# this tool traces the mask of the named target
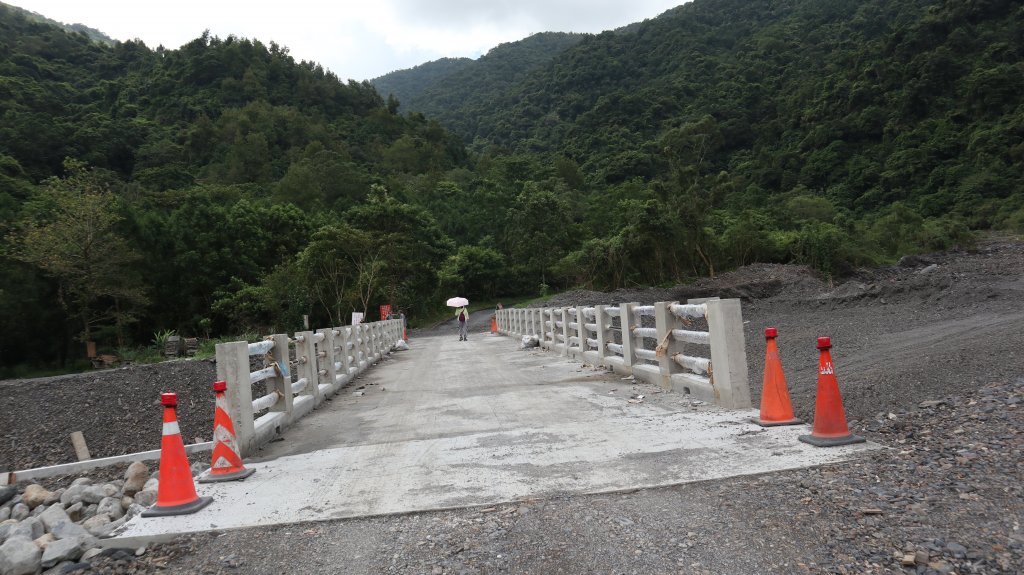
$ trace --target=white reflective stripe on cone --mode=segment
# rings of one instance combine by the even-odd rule
[[[170,422],[164,422],[163,424],[162,433],[164,436],[180,434],[180,429],[177,421]]]
[[[237,446],[236,439],[224,426],[218,425],[214,430],[214,439],[215,443],[220,443],[226,446],[237,455],[239,451]]]
[[[212,468],[214,469],[231,468],[232,466],[224,457],[220,457],[213,463]]]

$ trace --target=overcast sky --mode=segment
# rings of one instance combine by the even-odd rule
[[[518,40],[540,31],[599,32],[657,16],[685,0],[344,0],[328,1],[306,0],[204,0],[153,1],[149,0],[2,0],[61,22],[86,24],[117,40],[140,39],[150,47],[176,48],[200,36],[205,29],[222,38],[231,35],[286,45],[297,60],[315,60],[345,79],[368,79],[443,57],[478,57],[500,43]]]

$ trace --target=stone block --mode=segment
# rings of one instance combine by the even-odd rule
[[[34,575],[40,568],[43,551],[29,539],[21,537],[15,537],[7,540],[0,548],[0,575]]]

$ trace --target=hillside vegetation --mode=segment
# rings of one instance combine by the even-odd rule
[[[542,34],[497,48],[478,61],[453,60],[387,76],[383,95],[367,82],[343,81],[313,62],[297,62],[278,44],[205,34],[175,51],[131,41],[106,46],[0,6],[0,367],[55,364],[81,356],[82,341],[96,340],[105,351],[148,343],[157,331],[210,337],[245,332],[295,331],[307,313],[313,326],[346,324],[349,313],[389,302],[419,318],[456,293],[475,300],[573,287],[605,288],[678,282],[755,261],[810,263],[826,274],[971,241],[971,230],[996,228],[1024,231],[1024,107],[1024,8],[1010,0],[887,2],[698,0],[651,20],[599,35]]]
[[[465,58],[436,60],[410,69],[390,73],[370,81],[382,95],[395,96],[401,104],[401,110],[421,113],[460,133],[475,134],[477,119],[491,113],[494,102],[505,101],[513,90],[533,73],[585,38],[584,34],[557,33],[547,32],[535,34],[520,41],[501,44],[476,60]]]

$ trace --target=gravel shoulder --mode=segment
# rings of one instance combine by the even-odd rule
[[[716,295],[742,298],[751,393],[759,402],[765,326],[778,326],[780,350],[797,416],[810,420],[813,416],[817,336],[832,336],[838,377],[852,430],[889,447],[847,464],[628,493],[557,497],[484,508],[290,525],[187,538],[148,549],[141,557],[115,555],[93,558],[94,573],[694,573],[1024,573],[1024,414],[1024,243],[990,239],[971,252],[958,251],[907,258],[897,266],[859,271],[852,279],[832,285],[800,266],[754,265],[688,286],[616,293],[572,292],[551,300],[550,305],[664,301]],[[82,429],[96,457],[158,447],[158,391],[177,390],[183,395],[182,428],[187,437],[209,435],[212,400],[209,385],[215,373],[212,363],[184,361],[43,380],[0,382],[0,470],[71,461],[73,456],[67,434]]]

